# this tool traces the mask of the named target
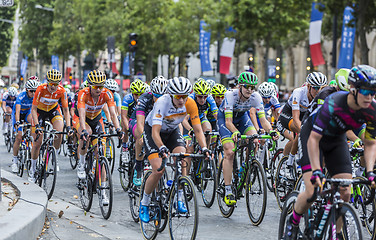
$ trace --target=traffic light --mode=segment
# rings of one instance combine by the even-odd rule
[[[129,36],[129,46],[130,52],[135,52],[137,49],[137,40],[138,34],[134,33],[130,33]]]
[[[20,80],[21,81],[25,80],[24,79],[21,75]]]
[[[72,73],[69,73],[69,80],[72,80],[73,76],[72,78]]]

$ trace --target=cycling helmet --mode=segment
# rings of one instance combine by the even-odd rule
[[[144,82],[143,82],[139,79],[137,79],[131,83],[130,88],[132,93],[134,94],[138,93],[136,94],[141,94],[145,92],[146,88]]]
[[[208,82],[204,80],[202,80],[195,82],[195,83],[193,87],[194,92],[199,95],[206,95],[210,93],[210,90],[211,88]]]
[[[161,95],[166,93],[168,82],[168,80],[164,77],[160,75],[159,75],[152,80],[150,84],[151,90],[152,93]]]
[[[64,85],[65,90],[66,89],[70,89],[69,90],[73,87],[71,85],[67,84],[68,85]]]
[[[104,85],[106,80],[106,76],[105,73],[98,70],[94,70],[90,72],[87,77],[88,84],[91,85],[103,86]]]
[[[215,81],[211,79],[208,79],[206,81],[209,85],[211,90],[211,88],[217,83]]]
[[[118,83],[113,79],[107,79],[105,82],[105,83],[104,87],[112,91],[118,91],[119,89]]]
[[[9,96],[14,97],[16,97],[18,92],[17,93],[17,89],[14,87],[10,87],[8,91]]]
[[[363,87],[368,88],[376,88],[376,69],[370,66],[366,65],[359,65],[354,67],[350,70],[350,72],[348,78],[349,83],[351,83],[357,88]]]
[[[333,87],[337,86],[337,84],[336,80],[332,80],[329,82],[329,86],[333,86]]]
[[[38,80],[40,79],[36,76],[31,76],[27,79],[30,80],[40,81]]]
[[[258,81],[258,77],[254,73],[250,72],[244,72],[240,74],[238,78],[238,83],[240,84],[244,84],[257,85]]]
[[[28,90],[33,90],[38,89],[36,88],[40,85],[39,81],[33,80],[29,78],[30,79],[26,82],[25,87]]]
[[[168,93],[174,95],[187,95],[191,93],[192,91],[192,85],[188,78],[182,77],[175,77],[171,79],[170,78],[168,85],[167,90],[168,88]]]
[[[55,82],[56,83],[60,82],[62,78],[62,74],[60,73],[61,72],[55,69],[50,69],[52,70],[47,71],[46,78],[47,76],[47,81],[51,82]]]
[[[211,90],[211,94],[214,96],[219,95],[224,95],[227,90],[224,85],[218,83],[216,84],[215,84]]]
[[[149,85],[145,82],[144,85],[145,83],[145,92],[150,93],[151,91],[151,89]]]
[[[270,85],[273,86],[274,90],[275,88],[275,92],[272,94],[276,97],[277,97],[279,92],[278,86],[274,83],[273,82],[269,82]]]
[[[88,81],[84,81],[83,83],[82,81],[80,88],[82,89],[88,87]]]
[[[258,87],[258,91],[262,97],[270,97],[274,95],[275,93],[275,88],[268,82],[264,82]]]
[[[17,89],[19,89],[19,85],[17,83],[13,83],[12,82],[11,87],[13,87]]]
[[[314,86],[323,86],[327,85],[327,77],[323,74],[320,72],[313,72],[307,75],[309,76],[306,77],[306,81],[309,85]]]
[[[347,91],[349,91],[350,87],[348,82],[348,78],[350,70],[351,69],[341,68],[335,75],[335,79],[336,83],[340,90]]]

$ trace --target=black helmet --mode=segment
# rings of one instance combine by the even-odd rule
[[[359,65],[354,67],[350,70],[350,72],[348,78],[348,82],[358,88],[364,87],[365,88],[375,88],[376,90],[376,69],[370,66],[366,65]]]

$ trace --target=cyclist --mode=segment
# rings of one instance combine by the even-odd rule
[[[125,134],[125,136],[123,139],[123,144],[122,151],[127,151],[128,147],[127,145],[128,137],[128,133],[130,117],[132,114],[137,104],[137,101],[140,96],[144,93],[146,89],[145,84],[139,79],[137,79],[131,83],[130,87],[131,93],[128,94],[124,96],[122,103],[121,110],[121,122],[123,130]]]
[[[147,117],[144,135],[144,140],[149,161],[152,167],[152,173],[145,183],[145,188],[140,206],[140,212],[139,216],[142,222],[149,222],[149,206],[151,194],[162,175],[164,171],[156,172],[160,166],[163,158],[167,157],[170,151],[176,153],[185,152],[185,142],[181,134],[178,126],[184,119],[187,114],[190,115],[194,131],[199,144],[202,148],[202,152],[209,157],[210,153],[206,146],[205,140],[199,119],[197,106],[192,98],[187,97],[192,90],[192,86],[189,80],[183,77],[175,77],[169,80],[168,88],[168,93],[159,98],[155,104],[152,111]],[[177,206],[179,212],[184,213],[188,212],[184,203],[181,199],[183,194],[183,189],[178,189],[178,201]],[[189,170],[182,166],[182,174],[186,176]]]
[[[168,80],[162,76],[157,76],[152,80],[150,84],[151,92],[145,92],[139,99],[135,110],[133,111],[129,125],[131,132],[135,139],[135,149],[136,163],[134,175],[133,179],[133,183],[137,186],[141,186],[141,179],[143,167],[143,156],[141,153],[143,142],[142,136],[144,131],[145,119],[153,108],[154,104],[162,95],[166,93],[167,88]]]
[[[55,129],[58,131],[63,131],[64,123],[62,115],[58,101],[61,100],[64,115],[67,126],[67,130],[71,133],[70,120],[70,114],[68,108],[67,94],[64,88],[59,84],[63,75],[57,70],[53,69],[47,72],[46,76],[47,82],[39,86],[36,90],[31,109],[32,121],[32,125],[35,129],[32,134],[34,140],[31,152],[31,167],[29,173],[29,181],[35,182],[34,174],[36,169],[36,165],[39,154],[40,147],[44,136],[40,134],[42,126],[46,120],[50,121]],[[61,136],[59,133],[54,142],[55,149],[59,149],[61,142]],[[35,141],[36,135],[40,135],[37,141]]]
[[[273,115],[274,119],[278,119],[279,115],[279,108],[281,107],[278,99],[276,96],[276,90],[273,83],[265,82],[264,82],[258,87],[258,91],[262,97],[263,102],[264,106],[264,110],[267,116],[267,119],[271,122],[271,118]],[[261,127],[261,122],[260,124],[259,119],[257,119],[259,127]],[[271,110],[271,116],[269,113]]]
[[[280,115],[277,122],[277,127],[278,131],[284,135],[289,141],[286,145],[284,151],[284,156],[290,154],[287,162],[288,166],[292,166],[295,156],[298,150],[298,137],[292,138],[292,136],[287,132],[290,131],[296,134],[299,134],[301,129],[301,121],[310,104],[314,98],[322,88],[326,86],[327,82],[326,76],[320,72],[311,72],[306,79],[306,83],[302,87],[294,89],[294,90],[287,102],[284,106]]]
[[[300,141],[302,148],[302,155],[300,161],[302,167],[305,186],[305,191],[300,193],[294,206],[293,213],[286,223],[285,239],[296,239],[298,225],[301,217],[308,209],[310,205],[307,201],[313,194],[314,187],[321,186],[322,180],[324,176],[321,170],[324,158],[326,168],[332,178],[337,178],[352,179],[352,165],[345,134],[347,130],[354,130],[360,128],[364,122],[367,124],[364,145],[364,155],[366,162],[367,178],[374,183],[375,176],[373,171],[376,155],[376,109],[376,102],[372,100],[376,94],[376,69],[366,65],[359,65],[351,69],[348,78],[350,85],[350,91],[346,92],[342,91],[332,94],[326,98],[324,104],[310,115],[303,125],[300,137]],[[342,187],[340,193],[343,200],[347,202],[350,200],[350,187]],[[337,228],[337,233],[342,229]]]
[[[207,79],[206,81],[209,85],[210,89],[212,89],[216,83],[213,79]],[[204,80],[201,78],[199,78],[198,81],[201,79]]]
[[[218,109],[221,104],[222,104],[224,98],[224,94],[225,94],[227,90],[224,85],[218,83],[214,85],[211,90],[211,94],[214,99],[214,100],[217,107]],[[218,130],[217,125],[217,120],[214,116],[213,112],[209,110],[207,112],[207,118],[211,125],[213,131],[217,131]]]
[[[278,135],[271,127],[270,123],[266,120],[264,110],[262,99],[259,93],[255,91],[258,80],[257,76],[251,72],[244,72],[239,75],[238,79],[239,89],[228,90],[225,94],[225,98],[220,107],[218,113],[218,125],[219,131],[223,145],[224,152],[223,171],[225,186],[225,203],[230,206],[236,204],[236,200],[231,188],[234,154],[233,150],[239,136],[241,134],[251,135],[256,134],[255,128],[248,114],[246,114],[253,106],[256,110],[264,129],[272,135],[274,139],[278,139]]]
[[[3,125],[4,135],[7,131],[8,133],[8,127],[10,127],[10,121],[13,107],[18,93],[16,88],[14,87],[10,87],[8,91],[4,94],[2,104],[2,108],[5,115],[5,113],[10,114],[5,116],[4,117],[4,121]]]
[[[104,87],[106,88],[112,92],[114,96],[114,100],[116,105],[115,109],[116,113],[116,116],[120,116],[121,112],[121,97],[119,93],[116,92],[119,91],[119,87],[117,83],[114,79],[106,79]],[[105,122],[106,120],[107,122],[107,118],[104,111],[102,111],[102,116]],[[106,106],[105,108],[107,108]]]
[[[33,100],[34,94],[37,88],[40,84],[37,76],[31,76],[25,85],[25,91],[21,92],[17,97],[15,104],[13,107],[12,117],[15,130],[18,132],[16,136],[15,141],[13,145],[13,157],[12,172],[17,174],[18,170],[18,153],[21,141],[22,141],[22,129],[18,127],[21,121],[25,122],[30,123],[32,118],[30,112],[31,107]]]

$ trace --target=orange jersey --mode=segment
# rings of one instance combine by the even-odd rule
[[[33,101],[33,105],[38,107],[37,108],[39,109],[48,112],[54,108],[58,105],[58,101],[61,100],[62,106],[62,107],[67,108],[68,107],[67,94],[64,88],[60,85],[59,85],[57,89],[54,93],[50,93],[47,88],[47,83],[44,84],[40,85],[36,90]]]
[[[95,104],[90,92],[90,86],[79,91],[78,95],[78,99],[77,108],[85,108],[86,112],[86,117],[92,120],[100,114],[102,110],[105,103],[107,103],[108,107],[115,106],[114,97],[111,91],[105,88],[104,87],[99,97],[97,102]]]

